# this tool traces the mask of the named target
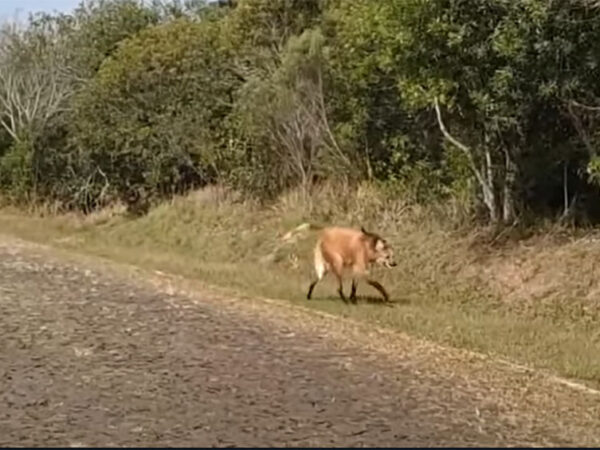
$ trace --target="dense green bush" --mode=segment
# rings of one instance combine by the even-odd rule
[[[75,119],[72,132],[73,145],[107,176],[111,185],[122,200],[167,196],[217,180],[220,154],[222,149],[221,122],[232,107],[230,99],[236,84],[235,78],[228,69],[226,53],[219,49],[218,24],[179,19],[143,31],[135,37],[123,43],[113,56],[105,61],[94,78],[78,96],[75,102]]]

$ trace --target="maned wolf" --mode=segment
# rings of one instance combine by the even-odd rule
[[[385,239],[374,233],[368,232],[362,227],[358,230],[350,228],[336,227],[322,227],[308,223],[304,223],[289,232],[282,239],[287,241],[297,233],[308,230],[320,230],[320,235],[314,251],[314,266],[316,277],[311,283],[307,295],[307,299],[311,299],[313,290],[318,282],[329,272],[333,272],[337,279],[339,284],[338,292],[343,301],[347,302],[343,289],[342,276],[345,268],[350,268],[352,272],[352,285],[350,299],[355,304],[358,278],[364,278],[368,284],[377,289],[382,295],[385,301],[389,301],[389,295],[380,283],[368,278],[368,268],[373,263],[377,263],[389,268],[396,266],[393,255],[393,251]]]

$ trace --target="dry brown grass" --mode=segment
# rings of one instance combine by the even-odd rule
[[[455,204],[450,209],[418,207],[404,201],[387,197],[370,184],[355,188],[326,185],[315,192],[307,204],[296,192],[287,193],[272,207],[264,208],[236,197],[234,193],[218,188],[204,190],[159,206],[144,217],[128,220],[117,210],[99,213],[91,217],[28,215],[7,211],[0,216],[0,228],[33,240],[79,250],[260,295],[287,300],[299,305],[391,328],[444,344],[494,355],[600,385],[600,314],[597,297],[599,291],[597,255],[600,244],[590,236],[577,238],[547,233],[497,245],[487,231],[450,227],[459,219],[461,208]],[[391,309],[371,300],[377,293],[367,286],[359,285],[359,295],[364,299],[355,307],[346,306],[337,297],[333,283],[327,282],[316,288],[313,302],[304,299],[311,268],[313,236],[287,246],[278,239],[288,230],[306,220],[355,226],[363,225],[386,236],[394,246],[399,264],[395,270],[375,269],[374,274],[388,288],[395,303]]]

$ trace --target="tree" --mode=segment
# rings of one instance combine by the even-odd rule
[[[390,9],[391,2],[376,2],[369,0],[359,0],[351,2],[332,2],[326,12],[323,25],[329,46],[328,74],[328,97],[332,120],[340,143],[369,179],[377,179],[405,185],[414,191],[415,199],[422,200],[441,196],[445,185],[451,183],[450,173],[443,174],[445,161],[439,139],[439,132],[432,122],[432,114],[410,108],[406,104],[398,88],[398,81],[404,74],[402,65],[396,63],[398,24],[394,14]]]
[[[73,88],[66,81],[64,75],[64,62],[54,46],[48,43],[54,36],[45,35],[43,40],[39,36],[19,30],[15,24],[7,24],[0,32],[0,103],[2,107],[0,123],[15,141],[35,140],[54,116],[64,110],[66,101],[73,92]]]
[[[74,146],[106,174],[113,188],[120,198],[129,203],[146,205],[149,201],[213,181],[218,177],[220,153],[223,147],[222,126],[232,107],[231,95],[239,82],[228,69],[228,54],[221,50],[220,22],[210,21],[196,22],[183,18],[147,29],[122,44],[112,57],[105,61],[92,81],[76,99],[76,117],[72,131]]]
[[[80,80],[87,80],[93,77],[103,61],[112,55],[118,48],[120,43],[133,36],[150,26],[158,24],[160,16],[158,10],[147,6],[136,0],[93,0],[80,3],[71,15],[60,17],[64,23],[64,39],[68,40],[67,54],[73,76]]]
[[[578,59],[597,46],[591,39],[592,33],[575,38],[573,25],[592,18],[594,7],[581,7],[580,2],[515,1],[487,0],[474,5],[463,1],[435,0],[429,2],[392,0],[377,3],[362,1],[356,7],[364,18],[369,11],[382,24],[380,39],[385,42],[385,49],[374,58],[383,71],[393,68],[403,103],[414,111],[435,111],[434,117],[448,144],[462,151],[477,182],[490,222],[512,223],[517,216],[519,192],[525,185],[523,176],[528,170],[532,155],[550,150],[540,145],[555,147],[560,142],[541,139],[540,123],[555,129],[564,129],[564,116],[556,112],[561,101],[556,92],[563,92],[573,80],[567,81],[556,63],[556,59],[577,68],[571,74],[576,76],[576,84],[587,83],[586,58]],[[555,134],[554,138],[559,140],[571,137]]]
[[[9,188],[14,194],[22,197],[27,195],[31,189],[37,190],[40,180],[44,157],[42,145],[43,138],[55,122],[56,118],[69,108],[68,102],[74,91],[74,87],[65,75],[67,71],[57,28],[39,22],[23,29],[14,24],[6,24],[0,32],[0,123],[13,141],[0,159],[0,171],[1,183]]]
[[[352,177],[351,162],[339,146],[330,125],[324,90],[323,69],[325,58],[323,51],[324,39],[319,29],[306,30],[300,37],[291,37],[281,55],[281,62],[265,77],[253,77],[244,85],[235,110],[242,126],[242,132],[252,154],[250,160],[259,165],[250,168],[253,183],[258,184],[264,193],[275,193],[292,186],[300,185],[307,205],[311,188],[316,179],[334,176]],[[260,169],[264,172],[263,176],[256,172]]]
[[[269,71],[273,69],[273,63],[278,60],[283,52],[288,39],[292,36],[298,36],[305,30],[317,25],[321,14],[323,0],[239,0],[226,18],[223,25],[223,32],[227,37],[227,44],[235,56],[234,60],[236,72],[243,80],[262,72],[262,70]]]

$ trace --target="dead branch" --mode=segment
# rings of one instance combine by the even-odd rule
[[[587,150],[589,155],[592,156],[596,153],[592,144],[578,115],[573,111],[573,106],[583,107],[588,110],[595,111],[596,109],[592,107],[588,107],[572,100],[567,103],[567,111],[575,129],[580,138]],[[597,109],[600,111],[600,108]]]
[[[482,172],[478,169],[471,149],[467,146],[459,141],[451,135],[444,124],[439,103],[437,96],[434,100],[434,105],[438,123],[440,130],[446,139],[465,154],[469,162],[470,167],[479,183],[482,190],[484,201],[489,211],[492,220],[496,222],[497,216],[496,203],[496,199],[493,188],[493,179],[486,180]],[[491,156],[488,149],[486,149],[486,159],[485,163],[488,170],[488,178],[491,174]]]
[[[600,111],[600,106],[591,106],[583,104],[574,100],[570,100],[569,103],[570,105],[575,106],[579,108],[591,111]]]

